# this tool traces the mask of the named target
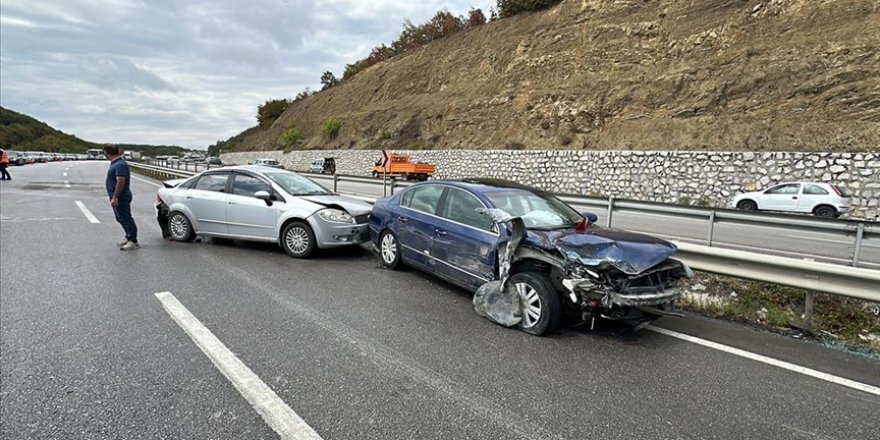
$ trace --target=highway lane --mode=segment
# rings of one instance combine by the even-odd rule
[[[0,295],[0,438],[273,438],[271,430],[166,313],[153,293],[169,291],[324,438],[686,438],[871,438],[875,433],[880,397],[651,332],[629,335],[569,329],[547,338],[536,338],[491,324],[473,313],[469,294],[416,271],[382,271],[370,251],[360,248],[322,253],[314,260],[292,260],[275,246],[243,243],[173,243],[160,240],[152,204],[157,187],[147,179],[133,181],[142,249],[123,254],[113,247],[122,230],[114,222],[101,186],[106,164],[78,164],[66,171],[57,163],[19,170],[13,182],[0,184],[0,249],[3,265]],[[724,322],[692,317],[663,321],[660,326],[880,387],[880,362]],[[80,199],[102,223],[90,224],[73,202]],[[58,176],[67,171],[69,189]]]
[[[772,226],[749,226],[741,224],[716,221],[713,246],[761,252],[796,258],[803,258],[840,264],[850,264],[854,250],[855,236],[821,232],[811,232]],[[705,245],[708,234],[708,221],[706,220],[659,214],[645,214],[622,210],[614,210],[612,227],[651,234],[674,240],[678,240]],[[880,269],[880,236],[875,235],[864,238],[860,255],[860,267]],[[337,186],[341,193],[370,197],[383,197],[382,186],[342,180]],[[595,213],[599,218],[599,224],[606,225],[606,211],[595,207],[574,205],[577,209]],[[317,180],[332,188],[332,177],[317,176]]]

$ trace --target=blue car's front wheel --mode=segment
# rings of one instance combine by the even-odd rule
[[[545,275],[534,272],[521,272],[510,277],[507,284],[515,290],[519,297],[523,316],[518,328],[532,335],[541,336],[555,331],[560,323],[562,311],[559,295]]]
[[[382,232],[379,238],[379,251],[382,265],[390,269],[397,269],[401,263],[401,256],[400,245],[395,235],[389,229]]]

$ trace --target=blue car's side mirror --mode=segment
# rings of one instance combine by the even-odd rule
[[[598,218],[596,214],[589,212],[583,212],[582,215],[587,219],[589,224],[595,224],[598,220]]]

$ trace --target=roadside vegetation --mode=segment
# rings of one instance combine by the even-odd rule
[[[880,304],[850,299],[834,295],[815,293],[812,329],[808,331],[803,328],[807,290],[710,274],[699,273],[686,286],[677,304],[681,307],[711,316],[755,324],[762,327],[801,337],[808,337],[835,344],[841,343],[873,350],[875,355],[880,356]]]
[[[82,154],[92,148],[99,148],[99,145],[62,132],[53,128],[47,124],[24,114],[0,107],[0,149],[6,150],[29,151],[39,151]]]

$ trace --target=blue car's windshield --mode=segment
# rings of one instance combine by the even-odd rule
[[[528,229],[556,229],[572,227],[583,221],[583,216],[562,201],[550,195],[531,191],[527,189],[513,188],[506,188],[485,193],[486,197],[490,200],[494,207],[505,211],[514,216],[521,217]]]
[[[330,191],[309,179],[294,173],[264,173],[267,177],[280,186],[288,193],[293,196],[320,195],[334,195]]]

